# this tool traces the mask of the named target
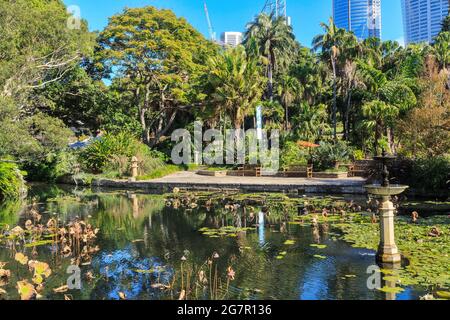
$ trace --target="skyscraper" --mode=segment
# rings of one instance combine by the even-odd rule
[[[403,20],[404,24],[405,42],[407,44],[411,43],[426,42],[431,43],[436,35],[440,32],[442,22],[449,12],[449,0],[402,0]]]
[[[221,40],[224,45],[235,47],[242,43],[243,39],[243,34],[240,32],[223,32],[221,36]]]
[[[354,32],[357,38],[361,40],[371,37],[381,38],[381,0],[333,0],[333,15],[334,21],[337,27],[346,29],[346,30]]]

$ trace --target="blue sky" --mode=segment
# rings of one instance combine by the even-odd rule
[[[203,0],[83,0],[63,0],[67,6],[76,5],[80,8],[82,17],[88,21],[91,30],[101,30],[107,25],[109,16],[122,11],[124,7],[137,7],[151,5],[161,8],[172,9],[177,15],[185,17],[194,27],[207,36],[208,30],[206,19],[203,7]],[[218,36],[224,31],[244,31],[246,23],[254,18],[264,6],[265,0],[207,0],[209,10],[214,29]],[[321,32],[320,22],[328,20],[332,13],[332,0],[287,0],[288,13],[291,17],[296,36],[302,45],[310,46],[312,38]],[[383,40],[393,40],[402,41],[403,37],[402,17],[400,0],[382,0],[382,15],[383,29],[382,34]]]

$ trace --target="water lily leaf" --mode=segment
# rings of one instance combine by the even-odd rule
[[[44,279],[42,275],[40,274],[34,274],[33,279],[32,277],[32,281],[36,284],[38,284],[38,285],[43,283]]]
[[[401,279],[395,276],[387,276],[382,279],[389,282],[397,282]]]
[[[439,298],[450,300],[450,292],[448,291],[437,291],[436,294]]]
[[[27,280],[25,280],[17,282],[17,286],[18,292],[21,298],[21,300],[30,300],[36,297],[37,293],[33,285],[28,282]]]
[[[312,244],[309,246],[314,247],[319,249],[323,249],[327,248],[327,245]]]
[[[354,275],[345,275],[345,278],[355,278],[358,276]]]
[[[15,260],[19,262],[20,264],[25,265],[28,263],[28,257],[26,256],[22,253],[16,253],[15,256]]]
[[[384,269],[380,269],[381,273],[385,274],[386,275],[395,275],[397,272],[394,270]]]
[[[31,247],[43,246],[44,245],[53,244],[53,240],[40,240],[42,241],[38,241],[31,243],[26,244],[23,246],[28,248]]]
[[[294,245],[295,243],[295,241],[293,240],[286,240],[284,243],[284,245]]]
[[[54,292],[57,293],[63,293],[68,291],[69,289],[67,285],[63,285],[63,286],[53,289]]]
[[[322,259],[326,259],[327,257],[326,256],[318,255],[314,255],[315,258]]]
[[[34,268],[35,276],[44,276],[47,278],[51,275],[52,271],[47,263],[43,262],[36,262],[32,264],[33,268]]]
[[[281,260],[284,259],[284,256],[280,255],[276,257],[277,260]]]
[[[400,287],[384,287],[377,290],[387,293],[400,293],[404,291],[404,289]]]

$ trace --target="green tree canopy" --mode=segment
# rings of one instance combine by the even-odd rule
[[[125,9],[121,14],[116,15],[111,18],[107,27],[100,34],[98,38],[97,58],[98,58],[97,68],[114,81],[114,87],[126,94],[127,104],[137,106],[137,116],[142,126],[144,142],[153,145],[157,144],[162,136],[170,129],[180,111],[187,109],[195,102],[202,98],[200,93],[196,89],[196,80],[202,72],[206,72],[205,63],[208,56],[214,55],[216,47],[208,41],[183,18],[178,18],[171,10],[159,10],[154,7],[149,6],[142,8]]]

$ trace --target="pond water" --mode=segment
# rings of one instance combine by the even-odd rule
[[[42,293],[43,299],[64,299],[64,294],[71,299],[119,299],[124,296],[128,299],[178,299],[188,282],[187,299],[219,299],[348,300],[418,299],[424,292],[418,288],[410,287],[396,295],[368,289],[368,268],[375,264],[375,251],[354,248],[349,244],[336,238],[338,233],[331,224],[320,224],[314,227],[288,223],[282,219],[262,213],[260,206],[252,213],[235,212],[206,208],[177,209],[167,204],[163,196],[138,194],[134,195],[116,191],[106,192],[97,192],[59,187],[39,186],[31,189],[29,203],[3,205],[0,210],[0,223],[12,226],[24,225],[26,212],[32,198],[38,199],[37,206],[44,219],[56,217],[63,222],[79,218],[100,229],[96,242],[100,250],[93,255],[89,263],[82,266],[82,290],[69,290],[63,293],[56,293],[51,289],[64,285],[68,276],[66,272],[71,258],[58,258],[52,245],[38,246],[33,259],[47,262],[53,270]],[[8,284],[1,287],[5,289],[11,299],[19,298],[15,285],[17,281],[26,276],[25,270],[15,274],[14,259],[11,249],[0,245],[0,261],[8,262],[13,274]],[[32,256],[31,249],[25,249],[25,254]]]

